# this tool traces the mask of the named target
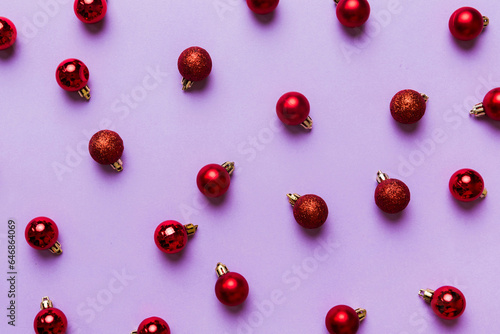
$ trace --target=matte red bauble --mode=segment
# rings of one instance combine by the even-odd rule
[[[275,10],[279,3],[279,0],[247,0],[247,4],[248,6],[254,13],[262,15],[271,13]]]
[[[221,303],[227,306],[236,306],[242,304],[246,299],[249,293],[249,288],[248,283],[245,278],[241,275],[234,272],[230,272],[224,264],[218,263],[216,267],[216,270],[218,278],[215,287],[215,292],[218,299]]]
[[[56,78],[57,82],[61,88],[67,91],[72,92],[78,92],[80,96],[86,99],[87,101],[90,100],[90,89],[87,85],[89,78],[89,71],[86,65],[81,61],[77,59],[71,58],[67,59],[60,63],[56,70]]]
[[[450,320],[455,319],[462,315],[466,307],[466,301],[462,292],[457,288],[450,286],[443,286],[434,291],[430,289],[423,289],[419,291],[419,296],[432,305],[430,306],[437,316],[443,319]]]
[[[92,158],[101,165],[111,165],[112,168],[119,172],[123,171],[123,163],[120,159],[123,153],[124,149],[123,139],[115,132],[110,130],[101,130],[94,134],[89,141],[89,151]]]
[[[359,328],[360,322],[366,318],[367,313],[365,309],[359,308],[355,310],[349,306],[343,305],[338,305],[334,307],[327,313],[325,321],[326,327],[330,334],[356,334]]]
[[[39,250],[48,250],[55,254],[59,255],[62,254],[62,250],[61,245],[58,241],[59,232],[58,228],[56,224],[52,219],[45,217],[36,217],[29,222],[26,227],[25,232],[25,238],[29,245],[33,248]]]
[[[85,23],[91,24],[96,23],[100,21],[105,17],[107,10],[107,4],[106,0],[75,0],[74,7],[74,11],[79,20]]]
[[[133,331],[132,334],[171,334],[170,329],[166,321],[158,317],[149,317],[141,322],[137,330],[138,331]]]
[[[471,7],[463,7],[456,10],[451,16],[449,22],[449,27],[450,31],[454,37],[460,40],[464,41],[468,41],[473,39],[477,37],[489,23],[489,19],[486,17],[481,15],[479,11]]]
[[[229,188],[230,184],[230,176],[233,172],[235,167],[233,162],[225,162],[223,165],[211,164],[202,167],[197,176],[197,186],[201,193],[208,197],[212,198],[219,197],[226,193]]]
[[[10,47],[15,43],[17,36],[17,30],[13,22],[8,19],[4,17],[0,17],[0,50],[2,50],[6,49]]]
[[[53,307],[52,301],[47,297],[43,297],[42,301],[40,306],[41,310],[36,316],[34,320],[34,327],[35,333],[40,334],[65,334],[68,326],[66,315],[62,311],[58,309]]]
[[[313,121],[309,116],[310,110],[310,106],[309,102],[306,97],[302,94],[298,92],[288,92],[281,96],[277,103],[276,108],[276,112],[278,117],[284,124],[293,126],[300,125],[304,128],[309,130],[312,129]]]
[[[182,84],[182,89],[185,90],[191,88],[194,82],[203,80],[208,77],[211,72],[212,68],[212,60],[208,52],[204,49],[200,47],[195,46],[188,48],[181,53],[178,59],[178,69],[183,78],[181,82]]]
[[[287,196],[289,201],[293,208],[293,215],[298,224],[307,229],[314,229],[320,227],[325,223],[328,216],[328,208],[326,202],[319,196],[311,194],[301,196],[297,194],[288,193]]]
[[[390,179],[387,174],[380,171],[377,172],[377,180],[378,184],[374,194],[376,205],[384,212],[392,214],[398,213],[406,208],[410,201],[410,192],[405,183],[397,179]]]
[[[370,15],[370,6],[367,0],[334,0],[335,3],[337,3],[336,13],[337,17],[341,24],[347,27],[352,28],[360,27],[362,25],[367,21]]]
[[[185,225],[173,220],[167,220],[158,225],[155,231],[154,235],[154,239],[157,246],[162,252],[169,254],[177,253],[181,251],[186,245],[188,240],[188,236],[193,235],[197,231],[198,225],[189,224]]]
[[[487,194],[482,176],[476,171],[471,169],[461,169],[455,172],[451,177],[449,181],[449,189],[453,197],[458,200],[464,202],[468,202],[473,201],[479,198],[484,198]]]
[[[478,117],[484,116],[485,115],[494,120],[499,121],[500,119],[500,86],[499,88],[495,88],[489,91],[485,96],[482,103],[477,103],[474,107],[470,112],[471,115]]]
[[[391,101],[390,105],[390,109],[392,117],[398,122],[404,124],[412,124],[417,122],[424,116],[426,109],[426,103],[428,99],[427,95],[418,93],[419,92],[409,89],[403,90],[395,94]]]

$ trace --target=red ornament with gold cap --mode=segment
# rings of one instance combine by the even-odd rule
[[[160,250],[165,253],[170,254],[177,253],[184,249],[187,244],[188,240],[188,236],[194,235],[197,230],[198,225],[189,224],[185,225],[173,220],[168,220],[159,224],[155,230],[154,235],[154,239],[155,243]]]
[[[194,82],[201,81],[207,78],[211,72],[212,68],[212,60],[208,52],[200,47],[194,46],[186,49],[181,53],[178,59],[178,70],[182,76],[182,80],[181,82],[183,91],[191,88]]]
[[[221,303],[227,306],[237,306],[241,304],[245,301],[248,296],[249,292],[249,286],[247,281],[241,274],[234,272],[230,272],[227,267],[223,264],[219,262],[216,267],[216,271],[218,278],[215,286],[215,290],[216,296]]]
[[[321,227],[326,222],[328,215],[328,208],[326,202],[319,196],[312,194],[301,195],[289,193],[287,195],[289,202],[293,208],[293,214],[297,223],[303,227],[309,229],[313,229]]]
[[[170,334],[171,332],[169,326],[166,321],[161,318],[157,317],[149,317],[140,323],[137,330],[132,332],[131,334]]]
[[[459,289],[451,286],[443,286],[435,290],[428,289],[421,289],[418,295],[431,305],[431,307],[435,314],[439,317],[446,320],[452,320],[461,316],[465,310],[466,304],[465,296],[463,294]]]
[[[390,214],[398,213],[406,208],[410,201],[410,192],[408,187],[403,181],[396,179],[392,179],[386,174],[378,170],[376,179],[378,183],[374,196],[376,205],[383,211]]]
[[[201,168],[196,178],[197,186],[201,193],[208,197],[213,198],[219,197],[225,194],[228,190],[230,185],[231,177],[230,177],[234,171],[235,167],[234,162],[226,162],[221,165],[215,164],[209,164]]]
[[[356,334],[360,326],[360,322],[366,318],[367,312],[365,309],[359,308],[355,310],[347,305],[337,305],[329,310],[326,316],[325,320],[325,324],[327,329],[330,334]]]
[[[449,189],[453,197],[458,200],[464,202],[470,202],[475,200],[479,198],[485,198],[487,194],[482,176],[476,171],[468,168],[457,170],[450,178],[449,183]]]
[[[123,171],[123,163],[121,159],[124,149],[123,139],[116,132],[109,130],[101,130],[94,134],[89,141],[89,152],[92,158],[101,165],[110,165],[115,170],[119,172]]]
[[[13,22],[7,18],[3,17],[0,17],[0,50],[4,50],[11,47],[15,43],[17,36],[17,30]]]
[[[292,126],[300,125],[307,130],[311,130],[313,125],[313,121],[309,115],[310,111],[310,105],[308,99],[302,94],[298,92],[289,92],[282,95],[279,99],[276,105],[276,112],[278,117],[284,124]]]
[[[398,122],[404,124],[412,124],[417,122],[424,116],[426,109],[426,104],[428,100],[428,96],[420,93],[414,90],[408,89],[403,90],[395,94],[391,101],[390,105],[390,109],[392,117]]]
[[[38,250],[48,250],[54,254],[58,255],[62,254],[61,244],[58,242],[59,232],[58,228],[55,222],[51,219],[47,217],[37,217],[31,220],[27,225],[25,231],[25,236],[26,240],[31,247]]]
[[[69,92],[78,92],[80,96],[86,99],[87,101],[90,100],[90,89],[87,85],[89,78],[89,71],[86,65],[81,61],[77,59],[71,58],[65,60],[59,64],[56,70],[56,80],[60,87],[65,90]]]
[[[368,0],[333,0],[337,5],[336,10],[336,14],[338,19],[343,26],[350,28],[354,28],[362,26],[368,19],[370,15],[370,6]]]
[[[482,102],[475,105],[473,109],[470,112],[470,114],[476,117],[481,117],[485,115],[491,119],[496,121],[500,121],[500,87],[491,90],[486,94]]]
[[[40,306],[41,310],[36,316],[34,320],[34,327],[35,333],[40,334],[62,334],[66,333],[68,325],[67,319],[65,315],[62,311],[58,309],[53,307],[53,304],[49,297],[43,297]]]
[[[96,23],[101,21],[105,17],[107,10],[107,4],[106,0],[75,0],[74,5],[74,10],[75,14],[79,20],[85,23],[90,24]]]
[[[451,33],[456,39],[464,41],[469,41],[474,39],[480,35],[483,30],[489,23],[488,17],[482,15],[477,9],[470,7],[463,7],[456,10],[451,16],[449,22],[449,29]]]

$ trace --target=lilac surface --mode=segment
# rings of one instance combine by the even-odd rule
[[[168,321],[173,333],[326,333],[323,319],[330,308],[340,303],[369,310],[358,333],[493,333],[500,325],[496,312],[500,295],[498,258],[500,254],[498,148],[500,123],[468,117],[468,110],[500,82],[498,69],[500,8],[495,1],[435,1],[431,5],[399,0],[371,1],[372,14],[364,30],[355,34],[341,26],[336,19],[333,1],[281,1],[274,15],[260,18],[253,15],[242,0],[110,2],[105,22],[97,26],[87,27],[74,16],[71,0],[6,2],[1,13],[17,25],[19,36],[14,50],[0,53],[0,158],[3,275],[6,271],[6,222],[10,217],[17,222],[18,268],[17,328],[8,327],[3,315],[0,332],[29,334],[42,297],[48,295],[69,319],[69,333],[131,333],[145,317],[159,316]],[[450,284],[460,288],[467,298],[467,310],[457,322],[440,321],[417,295],[418,290]],[[374,205],[375,176],[378,168],[408,183],[413,198],[403,215],[385,215]],[[88,137],[101,128],[115,129],[125,141],[124,171],[119,174],[95,163],[87,152]],[[309,233],[295,224],[285,193],[318,194],[329,204],[330,218],[320,231]],[[196,84],[191,92],[182,92],[176,64],[180,51],[197,44],[210,52],[214,66],[208,81]],[[250,285],[250,295],[243,308],[229,309],[215,298],[215,264],[219,261],[245,276]],[[310,133],[278,123],[274,105],[283,92],[300,90],[310,101],[314,128]],[[450,13],[464,5],[471,5],[492,19],[489,28],[473,43],[456,43],[447,29]],[[90,69],[91,102],[62,91],[53,77],[57,63],[71,56],[83,60]],[[415,126],[398,126],[390,116],[389,103],[395,92],[409,87],[430,96],[425,117]],[[157,224],[168,218],[200,226],[180,256],[166,256],[157,249],[152,238]],[[230,189],[222,200],[208,201],[199,193],[194,179],[202,165],[236,161]],[[31,249],[24,240],[24,228],[29,220],[44,214],[57,222],[64,254],[60,257]],[[452,172],[467,167],[480,171],[489,192],[487,199],[466,205],[453,201],[447,185]],[[5,279],[2,279],[2,309],[7,306]],[[154,78],[149,74],[157,69],[163,74]],[[135,94],[128,106],[122,99]],[[117,273],[129,276],[117,281]],[[56,174],[55,166],[67,168]]]

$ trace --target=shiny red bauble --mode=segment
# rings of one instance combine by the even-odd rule
[[[65,334],[68,326],[66,315],[62,311],[56,308],[52,307],[52,303],[46,296],[42,301],[42,309],[36,316],[34,320],[34,327],[35,333],[40,334]]]
[[[107,4],[106,0],[75,0],[74,7],[74,11],[76,15],[79,20],[85,23],[90,23],[88,24],[96,23],[100,21],[105,17],[107,10]]]
[[[188,48],[181,53],[178,59],[178,69],[183,78],[182,81],[183,90],[186,90],[190,88],[194,82],[203,80],[208,77],[211,72],[212,68],[212,60],[208,52],[204,49],[200,47],[194,46]]]
[[[247,4],[248,6],[254,13],[262,15],[271,13],[275,10],[279,3],[279,0],[247,0]]]
[[[426,109],[426,102],[428,98],[425,94],[422,94],[414,90],[407,89],[398,92],[394,96],[391,101],[390,105],[390,109],[392,117],[398,122],[404,124],[412,124],[417,122],[424,116]]]
[[[72,59],[67,59],[60,63],[56,70],[56,80],[60,87],[67,91],[72,92],[78,92],[81,96],[88,100],[90,99],[90,90],[87,85],[89,78],[89,71],[86,65],[80,60],[71,58]]]
[[[10,47],[15,43],[17,36],[17,31],[15,26],[12,21],[4,17],[0,17],[0,50],[2,50],[6,49]]]
[[[348,306],[344,305],[337,305],[331,309],[327,314],[325,320],[325,324],[327,329],[330,334],[354,334],[358,331],[360,323],[360,317],[356,311],[352,308]],[[364,317],[366,314],[366,310],[361,310],[364,311]]]
[[[309,229],[313,229],[321,227],[326,222],[328,215],[328,208],[326,202],[319,196],[311,194],[302,195],[302,196],[295,194],[288,194],[289,201],[293,206],[293,214],[297,223],[303,227]]]
[[[171,334],[170,329],[166,321],[158,317],[151,317],[142,321],[139,326],[136,333],[139,334]]]
[[[30,221],[26,227],[25,232],[25,236],[26,240],[31,247],[38,250],[45,250],[49,249],[55,245],[58,240],[59,232],[58,228],[56,224],[52,219],[45,217],[36,217]]]
[[[335,0],[337,3],[336,13],[337,17],[341,24],[347,27],[352,28],[359,27],[365,23],[368,19],[370,15],[370,6],[367,0]]]
[[[485,114],[490,118],[494,120],[500,120],[500,88],[495,88],[491,90],[490,90],[485,96],[482,102]]]
[[[229,272],[226,266],[220,263],[217,266],[216,270],[219,277],[218,278],[215,287],[215,292],[218,299],[221,303],[227,306],[236,306],[241,304],[245,301],[248,296],[249,292],[249,287],[248,283],[244,277],[238,273],[234,272]]]
[[[195,233],[198,226],[196,225],[189,224],[185,226],[178,222],[173,220],[167,220],[158,225],[154,233],[154,239],[155,243],[160,250],[165,253],[170,254],[177,253],[181,251],[186,245],[188,241],[188,235],[191,235]]]
[[[468,7],[463,7],[456,10],[451,16],[449,22],[449,27],[450,31],[454,37],[458,39],[463,41],[467,41],[471,40],[475,38],[482,32],[484,28],[488,23],[488,19],[482,16],[480,12],[474,8]]]
[[[391,179],[386,174],[379,171],[377,175],[377,180],[378,184],[374,196],[376,204],[382,211],[391,214],[399,213],[406,208],[410,201],[410,193],[409,189],[405,183],[397,179]]]
[[[431,307],[435,314],[442,319],[451,320],[455,319],[462,315],[466,307],[466,302],[465,297],[459,289],[451,286],[443,286],[434,291],[429,289],[421,290],[418,295],[431,304]]]
[[[461,169],[455,172],[451,177],[449,181],[449,189],[453,197],[458,200],[464,202],[468,202],[473,201],[481,197],[486,196],[484,181],[481,175],[477,171],[470,169]]]
[[[312,126],[312,119],[311,121],[311,125],[308,127],[306,123],[310,112],[310,105],[308,99],[302,94],[298,92],[288,92],[281,96],[278,101],[276,107],[276,112],[278,117],[284,124],[289,125],[301,125],[306,128],[310,129]]]
[[[230,184],[230,174],[232,173],[232,169],[234,169],[234,163],[225,163],[224,165],[210,164],[205,166],[201,168],[197,176],[197,186],[201,193],[208,197],[213,198],[219,197],[225,194],[229,188]],[[222,167],[227,164],[229,164],[229,167]]]
[[[105,165],[110,165],[117,171],[123,171],[123,165],[121,159],[124,149],[123,139],[116,132],[109,130],[101,130],[94,134],[89,141],[89,153],[94,160],[100,164]]]

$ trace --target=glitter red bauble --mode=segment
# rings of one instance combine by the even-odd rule
[[[426,101],[422,94],[410,89],[406,89],[408,90],[403,90],[395,94],[391,101],[390,106],[391,115],[397,122],[405,124],[410,124],[418,122],[424,115],[426,110]]]
[[[370,15],[370,6],[367,0],[340,0],[337,4],[336,13],[337,17],[341,24],[347,27],[352,28],[359,27],[365,23],[368,19]]]
[[[406,208],[410,201],[410,193],[409,189],[404,182],[397,179],[386,179],[378,184],[374,195],[376,204],[381,210],[387,213],[394,214],[400,212]]]
[[[326,327],[330,334],[354,334],[358,331],[360,323],[359,317],[355,310],[349,306],[343,305],[338,305],[334,307],[327,313],[325,321]]]
[[[441,318],[449,320],[455,319],[462,315],[465,310],[466,305],[466,301],[464,296],[462,292],[458,289],[454,287],[450,286],[444,286],[439,288],[435,291],[431,300],[431,307],[435,314]]]
[[[212,66],[212,61],[210,56],[208,52],[204,49],[200,47],[194,46],[189,48],[188,48],[181,53],[178,59],[178,69],[183,78],[190,81],[199,81],[203,80],[208,77],[211,72]]]
[[[248,6],[254,13],[262,15],[271,13],[275,10],[279,3],[279,0],[247,0],[247,4]]]
[[[483,31],[484,27],[484,19],[480,12],[474,8],[468,7],[463,7],[456,10],[451,16],[449,22],[449,27],[450,31],[454,37],[460,40],[465,41],[471,40],[475,38]]]
[[[483,193],[485,187],[483,178],[477,171],[470,169],[460,169],[454,173],[451,177],[449,181],[449,189],[454,198],[460,201],[467,202],[473,201],[479,198]]]
[[[229,188],[230,184],[230,176],[228,172],[225,168],[220,165],[214,164],[210,164],[203,167],[199,172],[197,176],[197,184],[198,188],[205,196],[213,198],[221,196],[226,193]]]
[[[500,88],[495,88],[491,90],[485,95],[485,96],[482,103],[483,103],[484,112],[485,112],[487,116],[494,120],[500,120]]]
[[[80,60],[71,58],[63,61],[59,65],[56,70],[56,80],[60,87],[67,91],[75,92],[80,90],[86,86],[88,82],[89,78],[89,71],[86,65]]]
[[[228,272],[218,278],[215,287],[215,292],[218,299],[222,304],[229,306],[236,306],[242,304],[246,299],[249,293],[249,288],[248,283],[244,277],[238,273],[234,272]]]
[[[188,240],[188,236],[185,226],[180,223],[176,221],[172,220],[167,220],[158,225],[154,233],[154,239],[157,246],[163,253],[171,254],[179,252],[186,246]]]
[[[100,21],[105,17],[107,10],[107,4],[106,0],[75,0],[74,7],[74,11],[79,20],[85,23],[96,23]]]
[[[12,21],[4,17],[0,17],[0,50],[2,50],[6,49],[10,47],[15,43],[17,36],[17,31],[15,26]]]
[[[320,197],[316,195],[310,194],[300,196],[293,206],[293,213],[294,217],[298,224],[305,228],[310,229],[318,228],[324,224],[328,216],[328,208],[326,202]]]
[[[49,218],[45,217],[38,217],[31,220],[26,227],[25,232],[25,236],[26,240],[30,246],[38,250],[45,250],[49,249],[54,246],[58,239],[59,233],[58,228],[55,222]]]
[[[90,154],[94,160],[100,164],[106,165],[107,164],[112,164],[118,161],[121,157],[124,150],[124,146],[123,141],[119,135],[115,132],[110,130],[101,130],[93,135],[89,142],[89,150]]]
[[[137,332],[137,334],[171,334],[170,329],[166,321],[158,317],[151,317],[142,321],[139,326]]]
[[[302,94],[298,92],[288,92],[281,96],[277,103],[276,108],[276,112],[278,117],[284,124],[289,125],[299,125],[305,121],[309,115],[310,111],[310,105],[308,99]]]
[[[60,310],[56,308],[51,308],[42,309],[36,316],[34,322],[34,327],[35,333],[40,334],[62,334],[66,333],[67,327],[67,319],[64,313]]]

